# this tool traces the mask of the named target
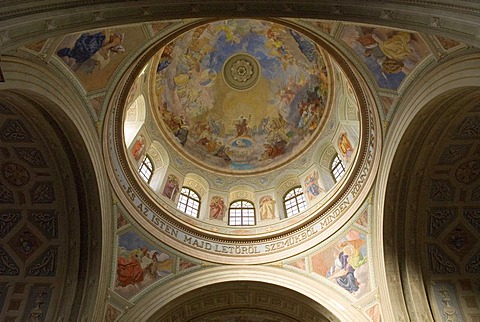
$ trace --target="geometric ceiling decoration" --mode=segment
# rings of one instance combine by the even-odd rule
[[[453,260],[444,252],[437,246],[430,243],[427,247],[431,272],[437,274],[459,274],[460,272],[459,268],[455,261]]]
[[[21,220],[22,216],[20,211],[14,211],[2,210],[0,213],[0,238],[5,238],[6,235],[14,228],[17,223]]]
[[[461,223],[460,223],[449,232],[445,237],[443,241],[451,251],[461,259],[462,259],[470,252],[472,248],[478,241],[476,237]]]
[[[434,237],[438,236],[453,220],[457,215],[457,209],[453,207],[449,208],[431,208],[428,213],[429,213],[428,222],[429,236]]]
[[[19,267],[12,258],[5,250],[4,248],[0,246],[0,259],[2,263],[0,267],[0,275],[9,276],[14,276],[19,275],[20,271]]]
[[[28,226],[24,226],[16,235],[12,237],[8,243],[10,247],[14,250],[16,255],[17,255],[21,258],[24,263],[42,246],[42,242]]]
[[[33,262],[27,268],[27,276],[46,276],[50,277],[55,276],[57,268],[58,256],[58,246],[52,245],[45,251]]]

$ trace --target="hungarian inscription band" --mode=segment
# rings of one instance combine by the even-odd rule
[[[336,217],[335,213],[330,214],[321,221],[310,227],[306,227],[294,234],[280,238],[274,241],[263,242],[239,243],[235,244],[229,243],[221,243],[209,241],[190,234],[178,228],[173,227],[164,221],[161,217],[157,215],[150,209],[142,203],[131,187],[127,187],[125,191],[130,199],[143,215],[161,231],[165,234],[184,244],[194,248],[198,248],[210,252],[225,255],[239,256],[263,254],[277,252],[294,246],[312,238],[328,226]]]

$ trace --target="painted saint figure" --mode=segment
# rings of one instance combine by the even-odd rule
[[[361,252],[360,249],[366,240],[358,239],[342,242],[339,246],[343,248],[336,258],[334,264],[327,273],[326,277],[336,281],[337,284],[351,293],[354,293],[359,290],[359,283],[355,275],[355,271],[361,266],[366,263],[366,259]]]
[[[347,162],[350,161],[351,156],[353,152],[353,148],[349,139],[346,132],[344,132],[340,134],[338,141],[338,146],[341,153]]]
[[[139,135],[136,140],[133,146],[132,150],[132,154],[135,160],[138,161],[141,159],[145,146],[145,138],[143,135]]]
[[[235,124],[237,133],[237,136],[235,137],[239,137],[243,135],[248,135],[248,122],[250,121],[251,117],[251,115],[250,114],[248,121],[245,117],[244,119],[243,114],[240,118],[239,122]]]
[[[142,282],[144,278],[144,274],[143,270],[141,266],[142,259],[146,254],[148,250],[146,246],[141,248],[132,250],[128,258],[122,257],[118,257],[117,262],[117,280],[120,286],[124,287],[130,284],[134,284]]]
[[[100,69],[104,67],[109,63],[111,55],[125,52],[125,48],[122,46],[124,39],[124,35],[120,33],[111,33],[108,37],[106,32],[98,32],[93,34],[86,33],[81,35],[76,41],[72,48],[65,47],[57,51],[57,55],[65,61],[74,71],[77,70],[85,63],[92,62],[91,66],[87,67],[86,71],[91,73],[95,67]]]
[[[262,220],[273,219],[275,218],[275,205],[276,201],[270,196],[265,196],[260,199],[260,215]]]
[[[171,200],[175,200],[177,195],[179,191],[179,184],[178,179],[175,175],[171,174],[167,177],[167,181],[164,187],[163,192],[162,194]]]
[[[210,207],[210,219],[214,219],[223,220],[225,212],[225,204],[223,198],[219,196],[215,196],[211,198]]]
[[[309,200],[312,200],[316,198],[320,193],[324,191],[320,186],[319,183],[319,174],[317,170],[314,170],[305,180],[305,185],[307,193]]]

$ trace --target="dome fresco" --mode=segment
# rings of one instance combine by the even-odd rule
[[[157,69],[155,88],[158,123],[179,151],[206,168],[227,173],[251,173],[284,164],[302,152],[321,131],[328,115],[327,101],[330,81],[322,54],[312,40],[294,30],[276,23],[258,20],[224,20],[203,25],[186,32],[168,44],[161,50]]]
[[[297,247],[322,239],[351,215],[350,206],[365,194],[363,187],[371,184],[366,175],[371,171],[374,157],[362,158],[367,148],[370,154],[374,152],[376,143],[370,136],[376,123],[367,121],[371,112],[351,67],[334,48],[319,35],[308,31],[300,25],[279,21],[236,19],[212,22],[204,20],[164,35],[146,51],[136,67],[136,78],[129,77],[121,99],[125,103],[117,105],[112,114],[111,133],[108,138],[117,180],[133,206],[132,212],[140,224],[154,227],[150,231],[159,238],[165,237],[173,247],[182,247],[187,252],[200,250],[210,260],[228,263],[237,262],[233,253],[226,254],[235,242],[248,239],[252,243],[244,255],[251,263],[266,262],[285,256],[284,249],[271,246],[283,243]],[[242,214],[242,221],[235,221],[239,210]],[[241,209],[233,208],[242,201]]]

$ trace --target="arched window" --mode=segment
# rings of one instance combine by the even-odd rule
[[[145,182],[150,183],[150,182],[152,175],[154,169],[153,164],[149,156],[147,154],[143,159],[138,169],[139,173],[141,177]]]
[[[285,195],[284,200],[285,213],[287,217],[290,217],[299,213],[305,210],[306,210],[306,201],[304,196],[303,189],[300,187],[296,187],[291,190]]]
[[[248,226],[255,225],[255,211],[253,203],[245,200],[234,201],[230,206],[229,211],[229,225],[236,226]]]
[[[186,214],[194,217],[198,217],[198,214],[200,206],[200,198],[198,194],[194,191],[189,188],[185,187],[184,186],[181,190],[180,195],[177,206],[177,210],[178,209]]]
[[[332,161],[330,169],[331,169],[332,176],[334,177],[336,183],[337,182],[338,182],[346,172],[345,167],[342,161],[339,157],[337,153]]]

